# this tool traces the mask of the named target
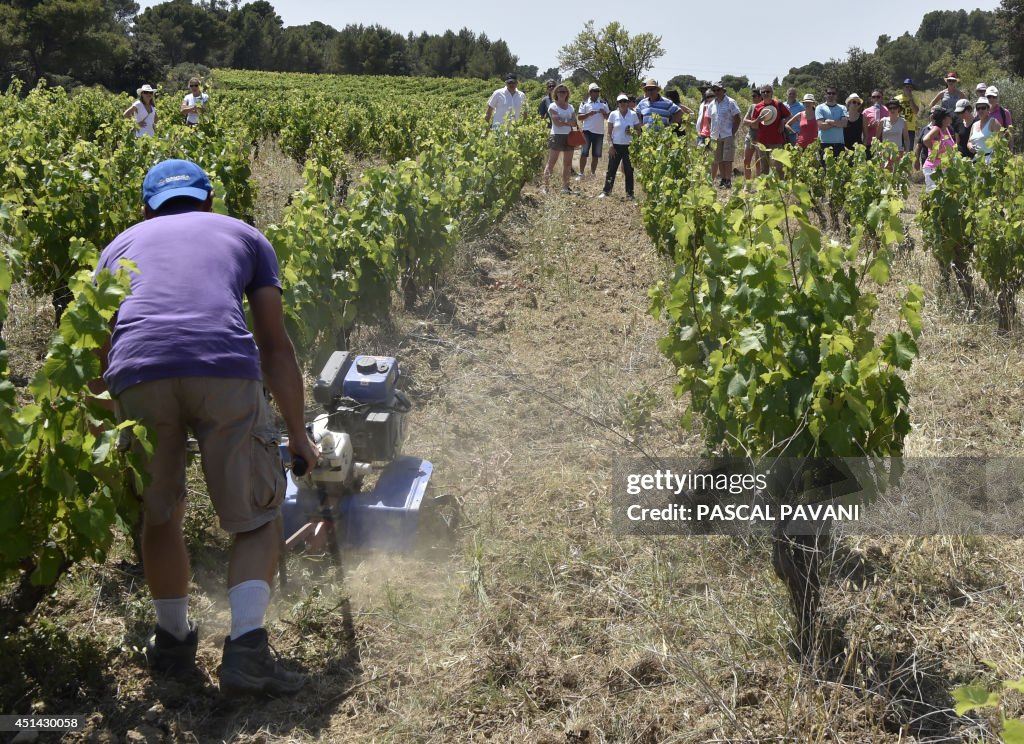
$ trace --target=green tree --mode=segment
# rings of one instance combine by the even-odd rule
[[[231,12],[228,22],[232,30],[233,48],[231,59],[232,66],[241,69],[266,70],[274,70],[278,69],[276,56],[281,37],[283,22],[270,3],[265,0],[257,0]]]
[[[947,51],[938,57],[931,65],[928,70],[931,75],[941,78],[947,70],[956,70],[961,80],[961,89],[967,94],[973,93],[975,84],[981,82],[991,82],[998,78],[1005,76],[1006,72],[1000,61],[994,58],[984,41],[974,40],[959,54]]]
[[[559,68],[555,67],[556,68],[549,68],[543,72],[538,75],[538,79],[543,81],[544,80],[551,79],[556,81],[560,80],[560,72]]]
[[[277,51],[277,65],[279,70],[288,71],[318,73],[327,72],[327,62],[326,51],[327,41],[312,29],[313,24],[301,26],[294,26],[283,29]],[[317,22],[320,27],[331,28]]]
[[[516,65],[514,72],[520,80],[534,80],[538,79],[538,67],[535,65]]]
[[[665,89],[677,89],[681,91],[686,92],[692,88],[705,89],[710,86],[710,81],[701,80],[691,75],[685,74],[679,75],[672,78],[665,83]]]
[[[903,79],[912,78],[917,88],[927,88],[941,85],[942,74],[937,77],[929,73],[929,68],[934,60],[935,54],[940,45],[925,43],[908,33],[906,33],[895,39],[885,36],[880,37],[876,46],[875,56],[879,57],[892,71],[894,75],[892,85],[901,85]]]
[[[349,25],[340,31],[332,40],[332,69],[344,74],[384,74],[405,75],[411,72],[407,57],[407,41],[404,36],[378,25],[365,27],[361,25]]]
[[[559,65],[561,69],[583,70],[591,78],[599,82],[603,90],[611,92],[636,90],[645,73],[652,67],[654,62],[665,54],[660,37],[650,33],[643,33],[632,36],[618,22],[611,22],[602,30],[595,30],[594,21],[590,20],[572,42],[559,49]]]
[[[15,0],[0,7],[0,78],[5,83],[13,76],[21,77],[31,85],[43,77],[62,84],[113,84],[120,69],[131,59],[132,50],[126,35],[124,25],[138,10],[137,4],[128,0]]]
[[[1024,76],[1024,0],[1002,0],[998,14],[1001,28],[1009,54],[1009,65],[1011,70],[1015,75]]]
[[[796,87],[800,92],[805,93],[809,92],[816,93],[823,90],[824,85],[823,78],[824,65],[817,61],[813,61],[804,66],[791,68],[782,81],[782,87]]]
[[[724,88],[730,91],[737,91],[748,88],[750,84],[749,79],[745,76],[723,75],[719,81]]]
[[[824,65],[822,76],[825,85],[836,88],[842,100],[850,92],[858,92],[862,97],[869,95],[872,89],[889,87],[893,78],[893,70],[883,59],[858,47],[850,47],[846,60],[831,59]]]
[[[133,30],[134,37],[150,37],[150,43],[163,49],[166,63],[172,66],[188,62],[199,63],[209,66],[225,65],[230,62],[232,32],[227,23],[227,14],[218,6],[208,7],[194,4],[189,0],[170,0],[147,8],[137,17]]]

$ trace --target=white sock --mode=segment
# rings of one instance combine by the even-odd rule
[[[271,593],[269,584],[261,580],[248,580],[231,587],[228,592],[228,596],[232,620],[230,638],[234,640],[248,632],[263,627],[265,614],[268,607]]]
[[[188,596],[168,599],[153,599],[153,604],[157,617],[157,624],[164,630],[180,641],[184,641],[190,630],[188,619]]]

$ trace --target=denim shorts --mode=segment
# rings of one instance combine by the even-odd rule
[[[586,141],[582,147],[581,152],[581,157],[586,157],[591,154],[595,158],[600,158],[602,154],[602,148],[604,135],[590,132],[585,130],[583,131]]]

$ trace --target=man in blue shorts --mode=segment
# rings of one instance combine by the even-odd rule
[[[156,670],[178,672],[193,667],[199,638],[196,623],[188,618],[189,557],[182,530],[185,507],[186,438],[189,428],[198,439],[206,483],[222,528],[233,535],[227,578],[232,631],[224,640],[220,682],[223,693],[294,693],[306,683],[304,675],[285,669],[270,652],[264,622],[281,539],[278,515],[284,492],[278,430],[264,393],[265,384],[276,400],[288,433],[291,453],[313,465],[320,456],[304,430],[304,382],[284,323],[278,263],[272,246],[258,230],[236,219],[212,212],[213,189],[204,171],[188,160],[166,160],[152,167],[143,180],[144,220],[121,233],[103,250],[96,270],[116,269],[122,259],[134,262],[130,292],[115,316],[110,343],[103,353],[103,379],[123,420],[139,420],[156,433],[155,449],[147,465],[150,481],[143,493],[142,549],[144,570],[158,621],[147,648],[148,663]],[[250,332],[242,304],[246,296],[254,323]]]
[[[582,130],[586,140],[581,149],[580,158],[580,180],[586,176],[586,168],[588,157],[592,157],[590,172],[591,177],[596,174],[598,162],[601,157],[603,144],[605,123],[611,113],[607,103],[600,99],[600,87],[595,83],[590,83],[588,90],[588,98],[579,106],[578,119],[583,122]]]

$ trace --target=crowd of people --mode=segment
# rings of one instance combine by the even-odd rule
[[[770,150],[785,146],[818,147],[822,164],[828,151],[836,155],[861,144],[870,156],[874,141],[891,142],[902,156],[913,154],[915,167],[923,171],[927,189],[934,187],[933,175],[947,151],[957,149],[965,158],[991,157],[993,138],[1012,124],[1012,113],[999,103],[999,89],[979,82],[974,103],[959,90],[959,78],[953,70],[944,77],[947,87],[932,98],[927,112],[915,101],[913,79],[904,79],[901,93],[886,98],[884,88],[873,89],[867,102],[853,91],[840,103],[836,87],[825,87],[823,102],[809,92],[799,98],[797,88],[788,88],[785,101],[776,99],[771,84],[752,89],[752,104],[742,113],[737,103],[719,82],[708,87],[695,115],[696,144],[713,150],[712,176],[723,189],[731,187],[738,138],[743,130],[743,175],[748,179],[767,172],[770,165]],[[544,171],[545,189],[561,155],[562,191],[573,194],[571,186],[573,153],[580,148],[580,180],[595,176],[606,136],[612,144],[601,197],[611,193],[619,167],[623,169],[627,197],[633,197],[633,171],[628,152],[633,135],[651,124],[670,126],[683,135],[682,115],[695,113],[681,103],[676,90],[665,93],[655,79],[644,80],[642,99],[620,92],[614,110],[602,99],[600,86],[592,82],[578,111],[569,100],[570,90],[564,83],[546,80],[547,94],[538,105],[537,114],[549,123],[549,156]],[[486,119],[494,129],[525,114],[526,99],[514,74],[488,100]]]
[[[652,78],[644,82],[644,97],[640,100],[623,92],[617,95],[614,109],[602,99],[600,86],[594,82],[589,85],[586,98],[577,109],[569,101],[570,92],[568,86],[550,79],[545,82],[547,92],[538,106],[538,115],[550,124],[548,146],[549,154],[544,171],[544,186],[545,190],[561,155],[562,192],[574,193],[571,185],[573,154],[580,147],[579,173],[574,177],[578,180],[597,177],[598,163],[602,156],[606,136],[611,145],[603,186],[599,198],[611,194],[620,166],[624,175],[626,197],[632,199],[634,195],[634,174],[629,152],[633,136],[643,128],[655,122],[681,127],[683,113],[692,114],[692,110],[679,102],[678,95],[663,98],[660,85]],[[524,116],[526,96],[519,88],[516,75],[507,75],[504,87],[494,91],[488,101],[485,119],[495,129]]]
[[[135,133],[136,137],[156,136],[157,112],[155,101],[156,90],[150,84],[143,84],[137,91],[137,98],[123,113],[124,118],[134,120],[136,126]],[[202,115],[206,112],[210,96],[202,90],[202,82],[197,78],[191,78],[188,83],[189,93],[183,97],[180,107],[180,112],[183,116],[185,124],[191,127],[198,126]]]

